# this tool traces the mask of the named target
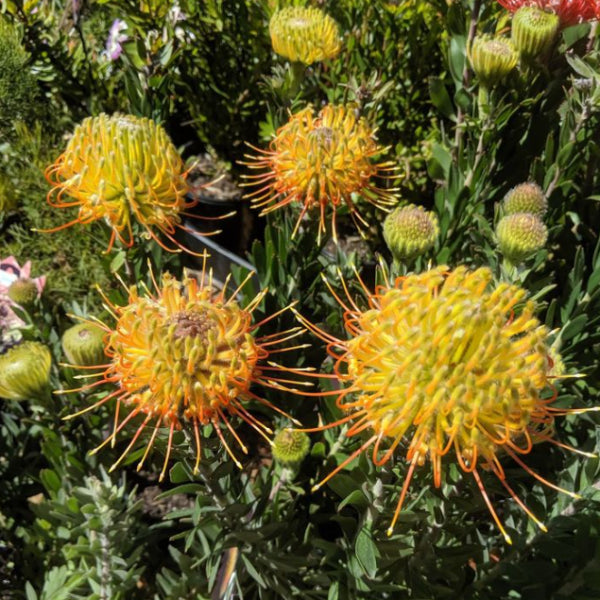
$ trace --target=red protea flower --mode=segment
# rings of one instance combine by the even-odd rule
[[[539,442],[548,442],[588,456],[594,456],[554,440],[553,422],[556,416],[586,411],[552,407],[556,394],[551,381],[560,376],[555,372],[548,330],[534,316],[534,303],[525,300],[526,291],[505,282],[492,287],[492,272],[484,267],[471,272],[462,266],[452,271],[442,266],[427,272],[401,277],[370,292],[359,278],[368,299],[368,308],[361,311],[343,283],[348,296],[347,302],[338,297],[330,286],[330,290],[345,309],[345,321],[348,339],[340,339],[321,330],[299,315],[302,322],[328,344],[328,351],[335,361],[334,375],[346,388],[338,393],[337,406],[346,414],[338,421],[305,431],[320,431],[351,422],[347,436],[366,434],[359,448],[314,487],[318,488],[362,453],[371,449],[374,465],[383,465],[395,454],[404,454],[408,465],[395,513],[388,531],[390,536],[401,509],[415,468],[431,462],[435,487],[441,486],[445,463],[452,461],[473,477],[492,516],[507,542],[511,542],[485,490],[480,470],[493,472],[514,500],[543,531],[544,526],[523,503],[506,480],[506,474],[500,459],[506,455],[545,485],[578,498],[573,492],[561,489],[531,469],[522,459]]]
[[[512,12],[515,12],[523,6],[536,6],[544,10],[548,10],[554,12],[558,16],[563,27],[600,18],[600,2],[597,0],[497,0],[502,6]]]
[[[242,419],[268,441],[272,431],[249,411],[247,402],[254,401],[290,418],[285,412],[251,390],[254,384],[290,391],[296,391],[285,386],[291,380],[277,376],[283,367],[267,359],[273,354],[291,349],[275,347],[280,343],[295,337],[303,331],[301,327],[261,337],[254,335],[260,326],[285,310],[280,311],[258,323],[252,323],[252,314],[264,296],[263,291],[243,309],[234,299],[243,284],[227,298],[225,288],[217,292],[212,284],[212,272],[206,278],[203,274],[199,280],[187,277],[181,283],[168,274],[163,275],[161,285],[154,281],[155,294],[147,290],[141,295],[136,286],[129,288],[129,300],[126,306],[115,306],[105,297],[106,304],[116,321],[114,327],[99,321],[89,323],[101,326],[105,333],[104,337],[106,364],[82,367],[97,372],[84,378],[96,376],[100,379],[70,392],[91,390],[104,384],[116,385],[116,390],[107,394],[98,401],[67,418],[72,418],[115,399],[117,403],[113,431],[95,451],[109,443],[114,444],[117,436],[136,416],[144,417],[127,446],[110,470],[116,468],[134,446],[144,429],[153,425],[153,431],[138,468],[142,466],[161,427],[168,428],[168,444],[160,479],[164,479],[170,455],[174,430],[184,428],[195,436],[197,470],[201,455],[201,426],[211,424],[227,452],[240,469],[241,464],[225,439],[224,430],[228,431],[245,454],[247,449],[235,429],[234,417]],[[293,374],[301,374],[302,369],[290,370]],[[124,411],[126,415],[119,424],[119,417]]]

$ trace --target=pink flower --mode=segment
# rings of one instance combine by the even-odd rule
[[[523,6],[536,6],[544,10],[548,10],[557,14],[563,27],[594,20],[600,18],[600,0],[497,0],[502,6],[512,12],[515,12]]]
[[[110,61],[116,61],[123,52],[122,44],[127,41],[128,41],[129,37],[123,33],[127,30],[127,23],[120,19],[115,19],[110,29],[106,43],[105,52]]]
[[[11,285],[16,281],[20,279],[26,279],[32,281],[35,285],[38,291],[38,298],[42,292],[46,281],[46,277],[42,276],[35,278],[30,278],[31,270],[31,263],[29,260],[21,267],[13,256],[0,260],[0,332],[3,338],[6,332],[19,327],[25,323],[15,314],[11,307],[16,304],[8,297],[8,291]]]

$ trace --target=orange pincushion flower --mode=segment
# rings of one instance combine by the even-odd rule
[[[289,204],[301,204],[302,208],[293,233],[294,236],[305,214],[316,209],[320,210],[319,237],[326,231],[325,214],[328,209],[332,211],[332,226],[333,238],[337,241],[336,222],[336,209],[345,203],[358,227],[369,226],[355,208],[355,195],[383,209],[396,203],[393,194],[395,190],[379,188],[371,181],[373,177],[395,170],[392,162],[377,163],[372,159],[386,150],[378,145],[374,137],[374,132],[363,118],[358,117],[353,107],[327,105],[317,114],[309,107],[291,116],[290,121],[279,129],[268,150],[255,149],[261,154],[255,157],[247,155],[251,162],[245,164],[254,169],[267,169],[266,173],[246,176],[252,181],[246,185],[261,185],[260,189],[248,195],[254,205],[262,209],[261,216]]]
[[[336,422],[311,430],[318,431],[353,421],[346,435],[353,436],[367,430],[371,432],[362,446],[315,487],[319,487],[360,454],[372,446],[374,464],[382,465],[404,446],[409,467],[388,534],[392,533],[416,466],[431,461],[435,486],[441,486],[444,456],[451,454],[463,471],[472,474],[494,519],[506,540],[510,540],[485,491],[477,468],[493,471],[513,498],[541,528],[546,529],[525,506],[506,481],[499,456],[506,453],[535,478],[555,489],[560,489],[530,469],[519,457],[531,451],[535,442],[546,441],[574,450],[552,438],[554,417],[571,411],[551,407],[555,395],[550,394],[553,362],[550,356],[549,331],[534,316],[534,304],[526,301],[517,315],[513,309],[525,299],[526,291],[504,282],[491,289],[492,272],[486,267],[470,272],[462,266],[451,272],[444,266],[425,273],[406,276],[378,288],[373,295],[367,291],[369,308],[362,312],[348,295],[350,306],[346,306],[345,321],[350,338],[343,341],[322,331],[301,317],[308,327],[328,343],[328,350],[335,360],[335,375],[348,387],[340,393],[336,405],[349,415]]]
[[[284,412],[250,390],[252,385],[258,383],[278,389],[286,389],[276,375],[280,367],[269,360],[269,366],[261,364],[274,352],[273,345],[298,335],[303,329],[297,328],[263,337],[254,337],[255,329],[281,312],[252,325],[252,313],[262,300],[264,292],[259,294],[244,310],[234,299],[241,286],[227,299],[224,291],[215,292],[209,275],[209,283],[186,277],[182,283],[165,273],[160,288],[155,282],[156,294],[139,294],[136,287],[130,287],[128,305],[121,307],[113,305],[105,298],[116,321],[114,327],[101,323],[105,333],[105,353],[109,360],[107,364],[94,367],[100,380],[73,391],[86,391],[104,383],[114,384],[119,388],[87,408],[67,418],[71,418],[117,398],[114,432],[96,449],[115,442],[117,434],[138,414],[144,417],[128,445],[112,468],[116,468],[135,444],[142,431],[150,424],[154,424],[154,430],[138,469],[143,465],[160,427],[165,426],[169,429],[168,445],[160,480],[164,478],[169,458],[174,430],[192,426],[194,432],[196,447],[196,470],[200,462],[201,446],[199,426],[212,424],[223,445],[236,464],[242,467],[225,440],[222,429],[227,429],[245,454],[247,450],[228,417],[236,416],[245,421],[267,440],[272,431],[249,412],[245,403],[253,400],[287,416]],[[128,410],[128,415],[118,424],[121,404]]]
[[[108,251],[110,251],[116,239],[129,248],[133,245],[132,222],[137,222],[145,229],[146,234],[168,251],[178,251],[183,248],[174,237],[177,228],[185,230],[181,216],[195,216],[184,212],[198,204],[185,198],[189,187],[182,159],[163,128],[150,119],[121,114],[101,115],[87,118],[76,128],[63,153],[46,171],[46,178],[53,187],[48,195],[48,204],[58,208],[80,207],[78,217],[72,221],[46,232],[56,231],[78,223],[85,225],[103,219],[112,230]],[[178,247],[169,248],[158,238],[156,229]]]

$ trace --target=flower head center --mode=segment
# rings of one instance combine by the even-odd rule
[[[337,142],[338,134],[333,128],[326,126],[319,126],[309,133],[309,137],[317,146],[321,150],[330,151],[335,140]]]
[[[206,311],[196,311],[184,310],[173,315],[169,320],[169,324],[175,324],[176,326],[173,334],[175,339],[188,338],[200,338],[204,341],[207,341],[208,333],[216,328],[214,321]]]

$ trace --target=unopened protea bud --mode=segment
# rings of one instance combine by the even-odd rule
[[[341,50],[341,41],[337,24],[332,18],[317,8],[295,6],[284,8],[273,14],[269,26],[274,52],[292,61],[310,65],[315,62],[335,57]]]
[[[535,58],[546,52],[552,45],[558,33],[560,24],[559,18],[555,13],[546,11],[536,6],[523,6],[514,14],[512,22],[512,39],[515,46],[524,58],[528,59]]]
[[[310,440],[305,432],[294,430],[286,429],[279,432],[274,439],[272,449],[273,457],[279,462],[287,466],[298,464],[304,459],[308,452],[310,447]]]
[[[503,217],[498,224],[496,231],[498,242],[501,250],[505,257],[513,263],[517,264],[521,262],[530,255],[543,247],[547,240],[547,229],[541,220],[536,215],[525,213],[518,213]]]
[[[505,38],[492,38],[489,36],[485,35],[475,37],[470,50],[470,59],[473,70],[483,85],[490,87],[496,84],[500,81],[512,71],[518,62],[518,55],[512,42]]]
[[[62,338],[62,346],[65,354],[69,362],[74,365],[81,366],[89,366],[100,365],[107,362],[104,352],[104,332],[100,327],[87,323],[80,323],[66,330]]]
[[[543,191],[540,186],[532,182],[526,182],[518,185],[511,189],[506,195],[503,202],[504,214],[509,215],[519,213],[529,213],[542,218],[545,214],[547,210],[547,201]]]
[[[13,400],[22,400],[33,399],[47,388],[49,381],[51,362],[51,355],[49,349],[42,343],[31,341],[27,341],[10,349],[4,354],[0,356],[0,397]]]
[[[31,306],[35,301],[38,296],[39,292],[37,285],[33,280],[26,278],[16,279],[8,288],[8,297],[15,303],[25,308]]]
[[[384,238],[395,259],[402,261],[421,255],[434,246],[439,234],[438,219],[434,213],[425,211],[423,207],[411,204],[396,209],[390,213],[384,221],[383,232]]]

